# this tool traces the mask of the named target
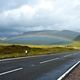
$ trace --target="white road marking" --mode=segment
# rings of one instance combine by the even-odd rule
[[[31,56],[23,57],[14,58],[4,59],[0,60],[0,62],[5,61],[9,61],[13,60],[24,59],[36,57],[49,56],[47,55],[39,55],[35,56]],[[54,54],[48,54],[51,55],[56,55]]]
[[[60,77],[56,80],[63,80],[64,77],[65,79],[65,76],[69,74],[79,63],[80,65],[80,61],[79,61],[68,70]]]
[[[47,56],[49,55],[39,55],[37,56],[33,56],[21,57],[16,58],[4,59],[0,60],[0,62],[5,61],[15,60],[19,59],[23,59],[35,57]],[[56,55],[54,54],[48,54],[51,55]]]
[[[42,64],[48,62],[59,59],[61,58],[55,58],[53,59],[52,59],[40,62],[40,64]]]
[[[65,57],[68,57],[72,55],[72,54],[68,55],[63,56]]]
[[[61,58],[55,58],[53,59],[52,59],[40,62],[40,64],[42,64],[48,62],[59,59]],[[64,57],[68,57],[72,55],[73,54],[69,54],[69,55],[62,56]]]
[[[23,69],[24,68],[19,68],[17,69],[16,69],[8,71],[1,73],[0,72],[0,76],[3,75],[14,72],[18,71]]]

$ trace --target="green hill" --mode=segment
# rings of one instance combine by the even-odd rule
[[[72,31],[66,30],[61,31],[53,30],[44,30],[40,31],[33,31],[25,32],[22,34],[17,35],[12,37],[8,37],[5,39],[0,41],[2,43],[18,44],[25,44],[40,45],[52,45],[57,44],[57,45],[61,44],[59,45],[64,44],[68,44],[72,42],[80,33]]]
[[[80,35],[78,36],[74,39],[76,41],[80,41]]]

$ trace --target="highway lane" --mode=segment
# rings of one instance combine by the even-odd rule
[[[0,63],[0,80],[58,80],[56,79],[60,76],[68,69],[79,60],[80,60],[80,53],[79,51],[77,52],[64,53],[60,54],[50,55],[37,56],[25,58],[8,60],[1,60]]]

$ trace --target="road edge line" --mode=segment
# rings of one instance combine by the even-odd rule
[[[0,62],[5,61],[16,60],[22,59],[26,59],[31,58],[44,56],[49,56],[47,55],[37,55],[35,56],[29,56],[23,57],[11,58],[4,59],[0,59]],[[49,54],[52,55],[56,55],[54,54]]]
[[[56,80],[63,80],[74,68],[80,64],[80,61],[79,61],[75,64],[69,69],[61,76]]]

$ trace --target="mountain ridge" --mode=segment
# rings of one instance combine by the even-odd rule
[[[18,35],[6,38],[5,37],[2,41],[1,39],[1,42],[5,43],[5,42],[14,44],[15,43],[21,44],[19,43],[26,44],[39,44],[37,45],[42,44],[40,45],[45,44],[51,44],[49,45],[54,44],[65,44],[66,42],[66,44],[71,42],[72,41],[79,35],[80,35],[80,33],[72,31],[66,30],[59,31],[55,30],[43,30],[39,31],[32,31],[21,33],[23,34],[18,34]]]

